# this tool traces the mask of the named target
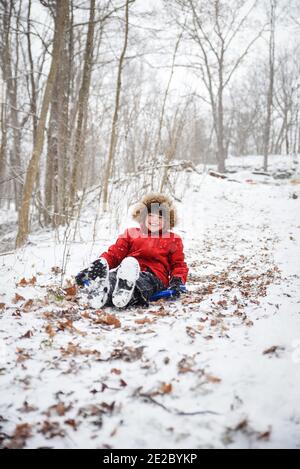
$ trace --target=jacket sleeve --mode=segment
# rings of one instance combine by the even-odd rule
[[[99,256],[106,259],[109,265],[109,269],[113,269],[119,266],[124,259],[128,256],[130,248],[130,244],[131,242],[128,230],[126,230],[123,234],[119,236],[115,244],[109,247],[108,252],[104,252]]]
[[[176,238],[176,243],[170,255],[170,278],[177,277],[181,279],[184,285],[186,283],[189,270],[186,262],[185,261],[185,257],[184,252],[183,243],[181,238]]]

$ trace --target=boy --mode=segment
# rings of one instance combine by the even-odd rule
[[[78,285],[83,286],[86,280],[96,281],[98,285],[100,307],[105,305],[120,308],[131,306],[149,306],[149,300],[154,294],[167,288],[175,291],[175,296],[179,297],[183,286],[187,281],[188,269],[185,259],[182,240],[179,236],[172,232],[177,220],[176,211],[173,201],[167,195],[152,193],[143,197],[141,201],[135,208],[133,214],[133,219],[139,222],[140,227],[127,229],[124,234],[120,235],[117,241],[93,263],[92,267],[81,272],[75,277]]]

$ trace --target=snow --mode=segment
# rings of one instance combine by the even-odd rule
[[[81,227],[81,241],[58,242],[50,232],[37,231],[26,248],[1,257],[0,319],[0,446],[33,448],[300,448],[300,295],[300,183],[297,171],[292,179],[278,181],[268,176],[253,175],[249,168],[230,175],[229,181],[207,175],[191,174],[189,186],[179,207],[181,222],[177,232],[183,236],[190,268],[189,293],[177,302],[161,302],[146,309],[115,310],[108,308],[102,313],[78,306],[70,288],[67,296],[61,293],[61,279],[65,288],[79,270],[97,257],[114,239],[106,222],[93,242],[91,212],[82,215],[87,223]],[[249,156],[246,161],[252,169],[259,164],[259,160]],[[274,172],[281,164],[284,158],[273,158]],[[30,285],[16,286],[23,277],[28,281],[34,277]],[[66,275],[62,277],[60,271],[64,258],[66,262]],[[16,305],[13,301],[17,293],[23,297]],[[242,165],[232,156],[232,167]],[[284,169],[295,165],[292,158]]]

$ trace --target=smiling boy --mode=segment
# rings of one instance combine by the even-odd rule
[[[172,231],[177,221],[176,209],[172,199],[165,195],[156,193],[152,193],[143,197],[133,210],[133,219],[139,223],[139,227],[127,229],[107,251],[102,253],[99,258],[95,261],[90,269],[86,269],[76,276],[76,282],[80,285],[84,284],[85,279],[97,280],[99,287],[99,292],[102,296],[101,305],[114,306],[121,308],[140,305],[147,306],[152,295],[167,288],[175,292],[175,296],[179,297],[182,287],[186,282],[188,274],[188,268],[185,260],[183,244],[181,237]]]

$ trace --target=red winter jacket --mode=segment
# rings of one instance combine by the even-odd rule
[[[169,280],[173,277],[177,277],[181,278],[183,283],[186,283],[188,273],[188,269],[184,256],[182,239],[177,235],[171,232],[168,232],[155,237],[149,235],[145,233],[139,228],[132,228],[126,230],[123,234],[119,236],[116,243],[100,256],[106,259],[111,270],[118,267],[125,257],[133,257],[137,259],[140,265],[141,271],[147,271],[148,267],[161,280],[167,288],[169,284]]]

